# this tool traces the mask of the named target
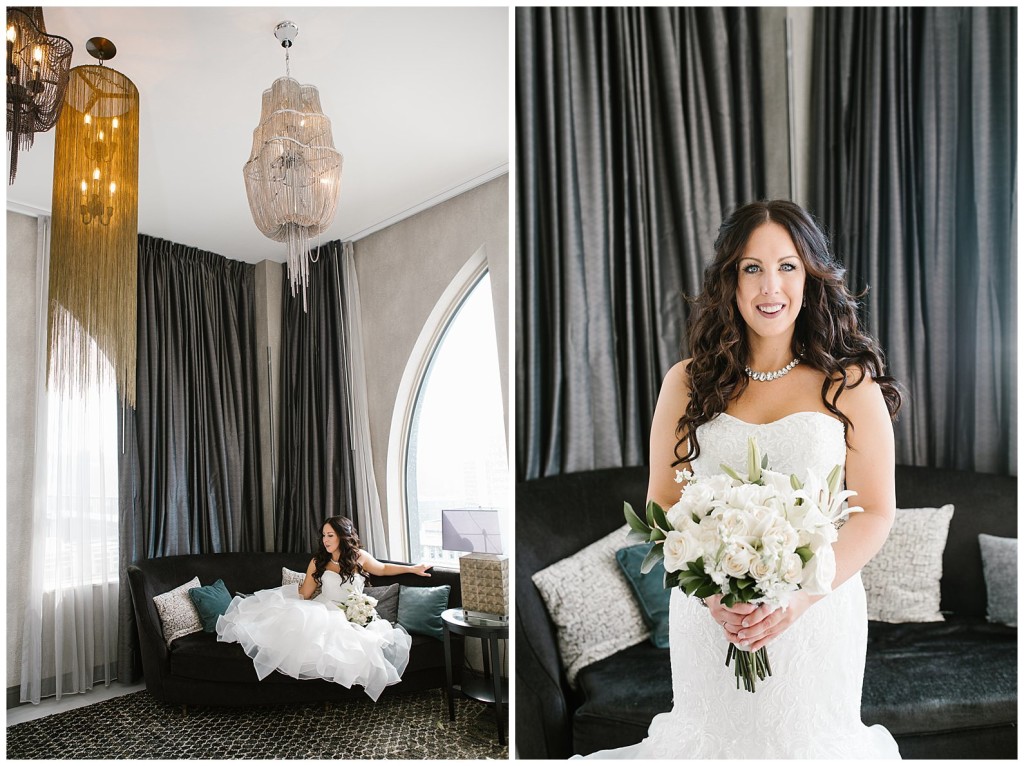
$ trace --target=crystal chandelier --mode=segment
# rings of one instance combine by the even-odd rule
[[[71,43],[63,37],[46,34],[42,11],[40,7],[22,8],[7,8],[7,134],[11,155],[9,185],[15,181],[19,149],[28,151],[32,146],[35,133],[48,131],[56,124],[61,108],[68,79],[73,49]]]
[[[336,212],[343,158],[333,145],[330,120],[323,114],[317,88],[311,85],[301,85],[290,76],[289,49],[298,33],[297,25],[285,20],[275,27],[275,35],[285,50],[286,76],[278,79],[263,93],[260,123],[254,131],[251,155],[243,169],[248,200],[255,223],[266,237],[286,244],[291,293],[294,297],[301,286],[305,311],[308,268],[307,254],[309,239],[321,233],[331,225]]]
[[[92,383],[93,370],[88,359],[89,338],[93,339],[114,367],[119,396],[131,407],[135,401],[137,248],[138,232],[139,92],[129,78],[103,63],[116,55],[116,46],[106,38],[90,38],[86,49],[100,63],[72,68],[55,136],[50,273],[49,360],[50,379],[74,391]]]

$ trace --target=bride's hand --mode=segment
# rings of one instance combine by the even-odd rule
[[[430,577],[431,575],[427,570],[431,569],[432,565],[425,564],[421,563],[410,567],[410,572],[417,575],[424,577]]]
[[[791,598],[787,608],[771,610],[765,605],[758,606],[739,618],[739,623],[734,635],[730,640],[745,651],[754,652],[771,642],[796,622],[817,598],[808,595],[803,591],[797,591]],[[734,609],[743,606],[748,608],[752,605],[737,604]]]
[[[737,634],[742,628],[742,622],[747,616],[756,611],[757,607],[750,604],[738,603],[731,607],[726,607],[721,604],[721,595],[713,595],[704,600],[711,616],[723,629],[727,640],[733,643],[738,643]]]

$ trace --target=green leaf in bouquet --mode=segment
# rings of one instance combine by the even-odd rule
[[[696,580],[688,580],[686,581],[680,580],[679,585],[688,596],[694,594],[697,589],[701,586],[701,582]]]
[[[767,470],[768,468],[768,458],[767,454],[766,454],[762,456],[761,461],[761,466],[762,470]]]
[[[670,531],[674,528],[668,522],[665,512],[659,504],[652,500],[648,505],[648,511],[649,515],[653,516],[653,525],[665,531]]]
[[[666,539],[667,535],[662,530],[655,527],[656,528],[652,528],[649,537],[649,541],[653,542],[658,541],[662,541]]]
[[[744,479],[736,473],[737,472],[730,467],[724,464],[721,464],[720,467],[723,472],[731,478],[742,483],[746,483]]]
[[[640,568],[641,574],[648,574],[658,562],[664,560],[664,547],[659,545],[654,545],[645,557]]]
[[[680,586],[680,572],[671,572],[665,571],[663,581],[664,588],[669,589]]]
[[[650,527],[637,515],[628,502],[624,502],[624,513],[625,519],[631,530],[643,533],[645,537],[649,535],[650,531]]]
[[[703,557],[699,557],[698,559],[689,563],[687,569],[701,577],[705,574],[704,562]]]
[[[801,490],[803,487],[803,485],[795,474],[790,475],[791,484],[792,488],[797,491]]]
[[[719,588],[713,581],[702,585],[695,590],[694,594],[699,598],[706,598],[715,595],[720,592]]]
[[[800,556],[802,562],[805,566],[809,560],[814,556],[813,552],[809,546],[801,546],[796,549],[795,553]]]
[[[730,593],[721,598],[721,604],[726,607],[730,608],[734,606],[738,601],[738,600],[735,594]]]
[[[642,532],[632,529],[631,528],[627,535],[626,541],[630,543],[643,543],[650,542],[650,537],[649,533]]]
[[[732,581],[737,591],[748,588],[754,584],[754,580],[747,578],[740,578]]]

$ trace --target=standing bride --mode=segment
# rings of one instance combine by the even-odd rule
[[[837,569],[831,594],[815,597],[798,590],[785,610],[739,603],[728,609],[714,596],[702,602],[674,588],[670,599],[670,643],[674,709],[653,719],[647,738],[638,745],[591,754],[598,758],[899,758],[896,742],[883,726],[866,727],[859,716],[867,637],[866,601],[859,571],[885,543],[895,512],[893,417],[902,404],[898,386],[884,371],[883,356],[876,342],[857,327],[856,303],[842,280],[843,271],[829,253],[827,239],[804,209],[786,200],[745,204],[722,223],[689,335],[693,357],[674,366],[665,378],[652,423],[649,498],[668,508],[680,498],[676,470],[688,468],[698,476],[720,473],[720,465],[745,466],[748,437],[754,436],[776,471],[802,476],[810,469],[824,476],[836,464],[845,465],[846,488],[857,491],[853,501],[865,510],[848,518],[834,546]],[[752,693],[737,689],[733,668],[725,666],[726,641],[751,652],[767,645],[773,673]]]

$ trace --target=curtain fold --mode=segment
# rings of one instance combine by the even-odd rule
[[[517,480],[588,469],[646,463],[650,422],[663,375],[685,352],[687,308],[684,296],[698,293],[719,224],[732,208],[764,194],[757,8],[518,8],[516,16],[517,268],[516,344]]]
[[[870,288],[863,302],[866,324],[885,348],[891,373],[907,387],[908,402],[896,427],[898,463],[1016,474],[1016,8],[828,8],[815,11],[813,96],[812,209],[831,230],[836,251],[848,268],[847,280],[855,291]]]
[[[260,483],[260,444],[255,317],[255,266],[189,247],[140,234],[138,254],[138,346],[136,410],[122,410],[119,423],[123,449],[120,458],[120,518],[121,576],[126,579],[126,564],[139,559],[184,554],[263,550],[263,531]],[[120,623],[124,629],[119,654],[125,680],[136,677],[133,619],[128,583],[123,578]]]
[[[373,535],[373,526],[365,528],[359,520],[350,409],[349,340],[346,324],[345,283],[341,243],[335,240],[316,249],[315,262],[310,262],[306,296],[308,311],[303,311],[302,301],[292,297],[287,277],[282,282],[282,310],[280,396],[281,403],[276,542],[278,551],[311,553],[319,543],[323,518],[333,515],[346,515],[353,519],[360,534]]]
[[[116,387],[113,367],[92,340],[80,355],[87,360],[90,386],[71,392],[67,386],[47,385],[46,360],[50,218],[39,217],[37,253],[39,296],[35,327],[37,342],[35,427],[33,498],[29,585],[24,616],[20,701],[38,703],[41,698],[88,691],[97,683],[109,684],[116,675],[119,582],[117,554],[118,544],[117,511],[118,495],[115,425]]]

